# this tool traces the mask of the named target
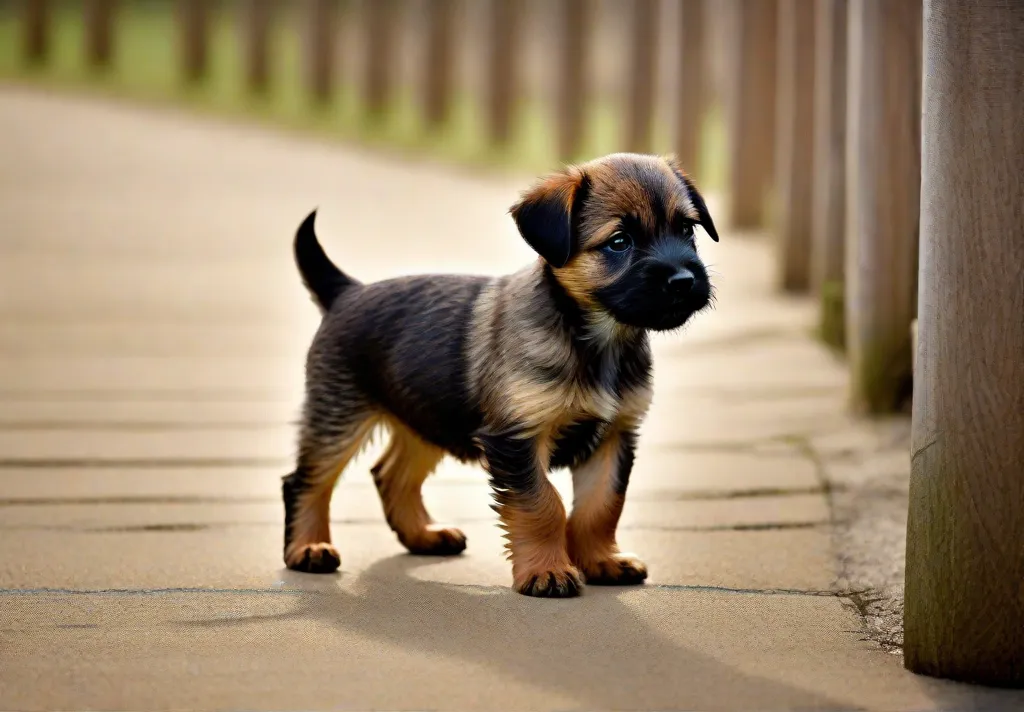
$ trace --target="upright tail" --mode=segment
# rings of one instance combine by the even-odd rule
[[[295,236],[294,245],[295,258],[302,280],[322,311],[327,311],[342,291],[356,282],[331,262],[318,241],[314,227],[317,212],[315,209],[301,224]]]

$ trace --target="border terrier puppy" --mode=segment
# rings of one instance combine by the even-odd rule
[[[467,539],[460,530],[436,525],[424,506],[420,488],[446,453],[464,462],[480,462],[489,475],[496,509],[505,532],[515,591],[536,597],[569,597],[579,594],[583,584],[638,584],[648,577],[643,562],[618,550],[616,531],[634,459],[638,428],[651,400],[651,358],[647,332],[677,329],[711,302],[712,287],[694,241],[698,224],[717,242],[717,232],[701,195],[674,159],[638,154],[614,154],[549,175],[525,193],[509,211],[523,237],[540,259],[512,274],[495,278],[451,275],[409,276],[365,284],[343,273],[325,255],[314,232],[315,210],[300,226],[293,245],[299,271],[323,317],[307,355],[305,399],[295,471],[284,478],[285,529],[284,556],[288,568],[311,573],[333,573],[341,564],[329,530],[329,502],[338,476],[379,425],[390,431],[390,442],[372,471],[388,523],[403,546],[415,554],[453,555],[464,551]],[[570,516],[546,473],[564,467],[571,468],[574,494]]]

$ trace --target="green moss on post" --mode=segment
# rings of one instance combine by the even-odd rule
[[[853,407],[857,412],[867,415],[889,414],[900,411],[907,403],[912,391],[912,373],[904,366],[910,362],[906,357],[910,352],[909,331],[900,343],[886,343],[880,340],[874,343],[866,343],[861,346],[859,361],[851,364]]]
[[[819,335],[823,342],[829,346],[840,351],[844,351],[846,346],[845,329],[844,286],[842,282],[834,280],[822,284],[820,294],[821,299],[820,312]]]

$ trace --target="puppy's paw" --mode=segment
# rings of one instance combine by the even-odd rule
[[[640,559],[624,554],[617,554],[608,557],[581,564],[581,569],[588,584],[599,585],[635,585],[643,583],[649,575],[646,566]]]
[[[450,556],[460,554],[465,550],[467,543],[467,537],[462,531],[456,528],[444,527],[429,527],[410,537],[400,537],[401,542],[411,554],[420,555],[443,556]]]
[[[316,543],[295,547],[286,557],[286,565],[290,569],[306,573],[322,574],[335,572],[340,567],[341,561],[340,554],[330,543]]]
[[[553,598],[568,598],[580,595],[583,587],[583,583],[578,570],[571,566],[566,566],[549,570],[525,572],[515,577],[514,584],[514,589],[519,593],[527,596]]]

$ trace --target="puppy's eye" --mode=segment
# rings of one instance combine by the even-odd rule
[[[687,223],[682,226],[681,235],[686,238],[693,238],[695,231],[695,223]]]
[[[604,246],[606,250],[616,253],[621,253],[630,249],[634,244],[631,236],[627,233],[619,231],[613,234],[609,240]]]

